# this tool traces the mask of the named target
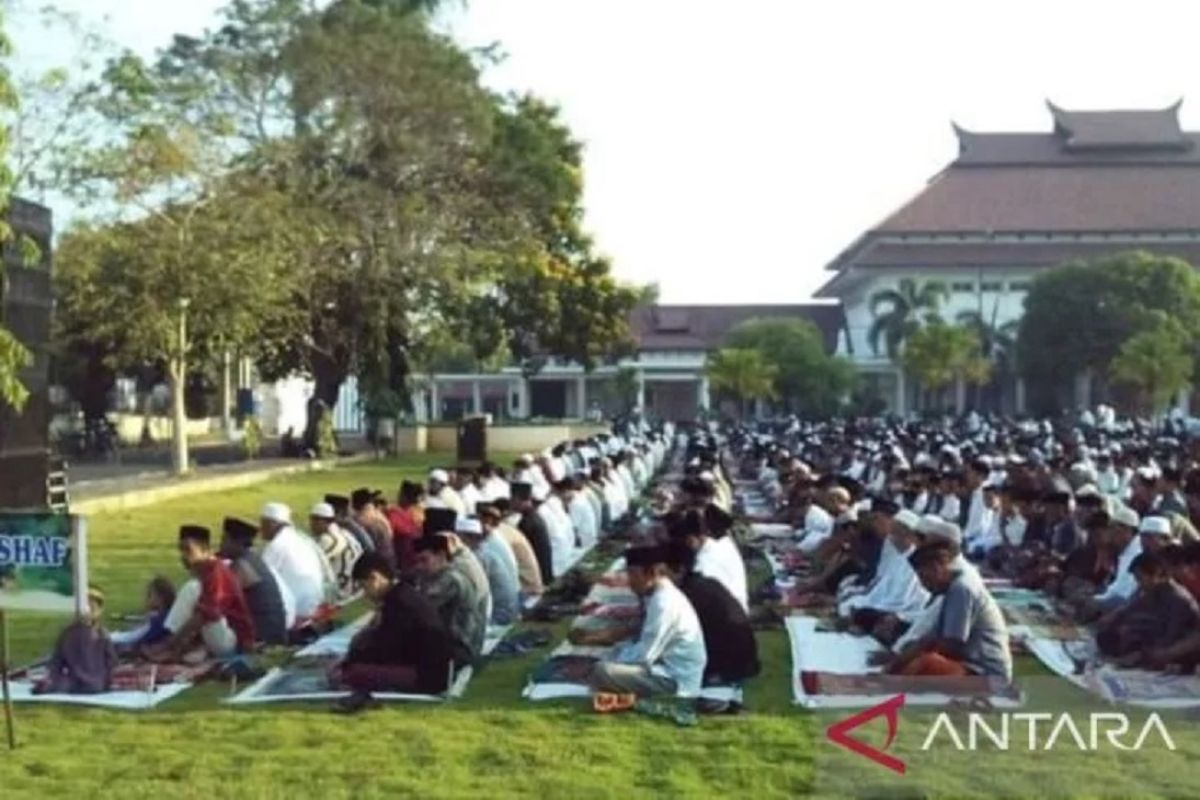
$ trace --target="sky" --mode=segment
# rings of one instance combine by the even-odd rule
[[[1137,3],[1009,0],[1005,4],[940,0],[806,2],[800,0],[471,0],[441,22],[465,45],[499,43],[508,57],[484,77],[494,89],[535,93],[561,105],[566,120],[585,145],[586,224],[622,278],[659,284],[661,301],[679,303],[802,302],[829,277],[824,267],[855,238],[912,196],[956,154],[951,122],[978,131],[1049,131],[1048,98],[1069,109],[1163,107],[1182,97],[1184,126],[1200,130],[1200,60],[1194,45],[1200,5],[1189,0],[1141,0]],[[111,39],[150,55],[176,31],[198,32],[212,23],[223,0],[60,0],[59,5],[105,25]],[[16,28],[17,64],[71,59],[70,49],[35,28]]]

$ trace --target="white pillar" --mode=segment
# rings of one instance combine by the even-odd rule
[[[519,385],[519,389],[518,418],[527,419],[531,416],[531,388],[530,381],[522,376]]]
[[[956,413],[960,415],[966,412],[966,396],[967,392],[966,382],[961,377],[956,380],[955,389],[955,393]]]
[[[1176,407],[1184,416],[1191,416],[1191,411],[1190,407],[1191,403],[1191,386],[1180,392],[1177,398]]]
[[[423,423],[427,421],[428,417],[428,391],[423,388],[417,388],[412,392],[410,401],[412,405],[413,413],[413,421],[417,423]]]
[[[899,369],[897,373],[895,413],[899,416],[906,416],[908,412],[907,405],[907,384],[904,369]]]
[[[431,379],[429,390],[430,406],[429,417],[429,421],[434,422],[440,421],[441,417],[439,401],[439,397],[437,381],[436,377]]]
[[[473,413],[476,415],[483,415],[483,409],[481,383],[479,379],[474,379],[472,386],[472,401]]]
[[[698,380],[697,391],[697,410],[702,413],[706,411],[710,408],[710,384],[708,376],[702,373]]]
[[[586,375],[582,375],[577,378],[576,385],[577,417],[581,420],[586,419],[587,415],[587,379]]]
[[[643,370],[638,369],[636,373],[637,383],[637,387],[636,410],[644,413],[646,402],[646,395],[645,376]]]

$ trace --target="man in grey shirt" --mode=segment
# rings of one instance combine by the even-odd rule
[[[475,555],[483,569],[489,586],[492,603],[490,622],[496,625],[508,625],[518,621],[520,614],[519,579],[516,559],[510,546],[495,531],[498,520],[492,515],[480,518],[468,517],[457,520],[456,531]]]
[[[957,676],[978,675],[1012,680],[1012,661],[1007,628],[1001,611],[975,571],[958,569],[955,564],[959,549],[950,542],[939,542],[922,547],[909,559],[924,587],[932,594],[942,596],[941,614],[936,627],[925,637],[910,644],[899,653],[889,669],[892,673],[913,676]]]

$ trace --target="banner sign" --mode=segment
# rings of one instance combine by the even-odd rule
[[[82,518],[47,512],[17,513],[0,512],[0,609],[63,612],[75,612],[80,608],[76,596],[86,597],[86,544]],[[85,591],[77,592],[77,587],[82,587]]]

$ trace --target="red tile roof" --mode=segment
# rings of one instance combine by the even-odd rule
[[[877,227],[877,232],[940,233],[979,232],[1104,232],[1200,230],[1200,167],[1173,165],[1104,166],[1064,167],[1043,166],[950,168],[931,182],[926,189]]]
[[[687,350],[692,351],[707,351],[722,346],[730,332],[738,325],[751,319],[764,318],[802,318],[813,322],[822,333],[827,350],[831,352],[836,348],[838,335],[845,324],[843,311],[840,305],[810,303],[782,305],[660,305],[638,307],[633,313],[631,325],[641,351]]]

